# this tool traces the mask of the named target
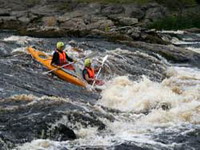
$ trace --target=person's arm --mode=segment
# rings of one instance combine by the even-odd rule
[[[57,66],[59,58],[59,54],[55,52],[54,51],[53,57],[51,63],[51,65]]]
[[[95,73],[97,73],[101,67],[102,66],[99,66],[94,68]]]
[[[89,77],[88,74],[85,74],[85,77],[86,81],[93,82],[95,79]]]
[[[66,54],[66,59],[71,62],[75,61],[74,60]]]
[[[88,82],[94,81],[94,79],[90,78],[89,77],[86,69],[84,69],[83,72],[83,78]]]

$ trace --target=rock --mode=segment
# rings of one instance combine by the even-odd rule
[[[11,10],[9,9],[0,9],[0,16],[10,16],[10,14]]]
[[[200,33],[200,29],[198,28],[191,28],[189,29],[185,29],[186,32],[196,33]]]
[[[136,28],[132,28],[127,31],[128,36],[129,35],[134,39],[138,39],[141,35],[141,29],[138,27],[134,27]]]
[[[102,5],[99,3],[90,3],[88,4],[83,6],[79,4],[72,12],[76,12],[77,11],[85,15],[102,15],[100,14],[101,12]]]
[[[137,8],[133,9],[130,16],[134,18],[138,18],[139,20],[143,19],[143,18],[145,15],[144,10],[143,12],[140,8]]]
[[[60,37],[65,36],[65,32],[63,30],[56,26],[42,26],[38,27],[31,27],[27,29],[25,27],[25,29],[23,28],[19,30],[20,34],[23,35],[35,36],[42,37]]]
[[[58,23],[63,23],[71,19],[70,18],[70,17],[63,15],[64,16],[59,16],[57,19]]]
[[[70,18],[70,19],[74,18],[78,18],[86,16],[85,15],[85,13],[81,11],[72,11],[74,12],[69,12],[65,13],[62,17]]]
[[[74,31],[75,30],[86,30],[86,24],[85,24],[83,19],[81,18],[74,18],[70,19],[61,24],[60,27],[61,27],[66,30],[70,30]]]
[[[143,150],[147,148],[142,148],[132,143],[122,143],[122,144],[114,146],[114,150],[123,150],[121,149],[126,150]]]
[[[56,26],[57,24],[57,20],[55,16],[49,16],[47,17],[43,17],[42,20],[44,26],[50,26],[48,27],[52,26]]]
[[[18,96],[0,100],[1,107],[0,108],[1,113],[0,114],[0,145],[4,145],[4,143],[11,143],[8,145],[8,149],[12,149],[15,145],[27,142],[31,142],[32,140],[40,138],[41,139],[48,139],[60,141],[73,140],[77,138],[73,130],[67,126],[74,124],[73,128],[76,128],[76,122],[83,127],[87,127],[88,126],[92,127],[96,127],[100,130],[105,130],[105,125],[97,117],[101,116],[108,119],[105,114],[99,112],[94,110],[92,111],[90,110],[86,112],[84,111],[85,109],[81,106],[75,105],[70,102],[65,101],[55,97],[47,97],[41,100],[27,95],[18,95]],[[84,105],[81,102],[80,105]]]
[[[145,13],[142,9],[142,7],[135,5],[127,5],[123,6],[125,7],[125,16],[133,18],[138,18],[136,19],[141,20],[145,15]]]
[[[1,42],[0,43],[0,57],[6,57],[10,55],[11,55],[12,49],[13,48],[8,47],[5,43]]]
[[[28,12],[29,11],[11,11],[10,15],[13,16],[18,17],[16,18],[20,17],[24,17],[27,16]]]
[[[138,23],[138,19],[136,18],[122,17],[117,18],[119,19],[119,23],[122,25],[129,26],[134,25]]]
[[[30,12],[35,15],[40,16],[53,16],[58,13],[55,7],[54,6],[46,5],[44,6],[36,6],[30,9]]]
[[[25,24],[25,25],[30,23],[31,19],[27,17],[21,17],[17,19],[23,24]]]
[[[5,2],[5,6],[6,5],[13,7],[12,11],[7,14],[7,8],[1,9],[2,15],[11,15],[9,16],[4,16],[0,17],[0,28],[13,29],[17,29],[22,35],[26,34],[36,36],[44,36],[50,37],[57,36],[61,37],[67,35],[65,34],[76,36],[84,36],[88,35],[91,36],[98,35],[107,36],[112,39],[126,39],[143,40],[147,42],[156,43],[162,43],[162,39],[155,35],[147,33],[140,33],[138,31],[130,30],[131,27],[140,26],[144,26],[152,22],[165,16],[166,12],[165,8],[155,3],[151,3],[144,6],[135,4],[112,4],[90,3],[78,3],[70,0],[64,1],[63,0],[58,2],[53,0],[48,1],[44,0],[40,1],[37,5],[35,2],[27,2],[22,5],[23,9],[18,10],[18,6],[23,0],[16,1],[16,8],[13,4]],[[124,26],[129,28],[125,29]],[[118,30],[114,30],[115,27]]]
[[[94,17],[90,17],[90,20],[87,20],[87,28],[88,30],[97,29],[102,30],[104,31],[109,30],[110,27],[114,26],[114,23],[110,20],[106,19],[108,18],[102,17],[98,17],[92,16]]]
[[[146,9],[145,19],[148,19],[152,21],[156,21],[157,20],[165,17],[166,15],[167,17],[167,13],[168,13],[166,8],[165,8],[161,6],[156,4],[149,5],[152,7],[148,7],[147,11]]]
[[[66,125],[62,124],[58,124],[53,130],[54,131],[49,131],[51,132],[50,135],[51,133],[51,138],[55,140],[60,141],[73,140],[77,138],[73,130],[69,129]]]
[[[17,18],[14,16],[2,16],[1,18],[0,16],[0,20],[4,20],[2,21],[4,22],[7,23],[5,22],[17,21]]]
[[[87,10],[91,10],[92,11],[89,11],[93,13],[89,13],[94,15],[96,14],[99,14],[101,11],[101,5],[98,3],[91,3],[90,5],[89,3]]]
[[[126,41],[132,41],[133,39],[129,36],[125,34],[121,34],[118,32],[106,32],[101,30],[95,29],[91,31],[91,35],[104,37],[105,38],[109,39],[111,41],[125,40]]]
[[[123,6],[119,5],[109,4],[111,5],[107,5],[102,8],[101,13],[106,16],[113,15],[113,14],[117,14],[124,13],[125,10]]]
[[[20,23],[17,19],[16,17],[12,16],[4,16],[0,17],[0,28],[9,29],[18,29],[20,27]]]
[[[154,52],[159,54],[165,58],[169,61],[175,63],[185,63],[190,64],[196,67],[200,68],[200,54],[192,51],[189,51],[183,48],[179,48],[172,45],[165,45],[157,44],[153,44],[142,42],[136,41],[138,42],[128,41],[118,41],[121,43],[137,48],[145,49],[151,52]]]

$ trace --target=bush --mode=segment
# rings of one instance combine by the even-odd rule
[[[154,28],[160,30],[177,30],[196,27],[196,28],[200,28],[200,15],[196,15],[190,16],[191,15],[184,16],[178,15],[180,16],[170,16],[166,18],[159,20],[149,25],[148,28]]]
[[[186,7],[192,6],[196,5],[196,1],[194,0],[155,0],[156,2],[165,6],[171,10],[181,10],[185,8]]]

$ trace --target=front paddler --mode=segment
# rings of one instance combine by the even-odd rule
[[[90,60],[92,59],[87,58],[89,59],[85,59],[84,64],[85,67],[84,68],[82,72],[83,78],[84,79],[88,82],[87,83],[92,85],[95,80],[95,84],[98,85],[103,85],[104,83],[103,81],[99,80],[98,81],[95,77],[95,73],[98,72],[99,68],[95,69],[91,66],[92,61]]]
[[[63,42],[57,42],[56,47],[56,49],[53,55],[53,56],[52,60],[51,65],[62,66],[69,63],[70,62],[75,62],[75,60],[74,60],[70,57],[63,51],[64,47],[65,46]],[[75,69],[73,65],[69,65],[64,67],[63,68],[75,71]]]

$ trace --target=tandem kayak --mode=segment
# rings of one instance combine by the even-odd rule
[[[34,59],[43,65],[48,69],[50,70],[55,69],[57,70],[53,71],[53,73],[57,75],[60,78],[66,81],[71,83],[82,87],[86,87],[87,83],[85,82],[72,71],[64,69],[56,69],[57,67],[51,65],[52,56],[50,56],[41,51],[35,49],[31,47],[28,47],[27,50],[31,55]]]

